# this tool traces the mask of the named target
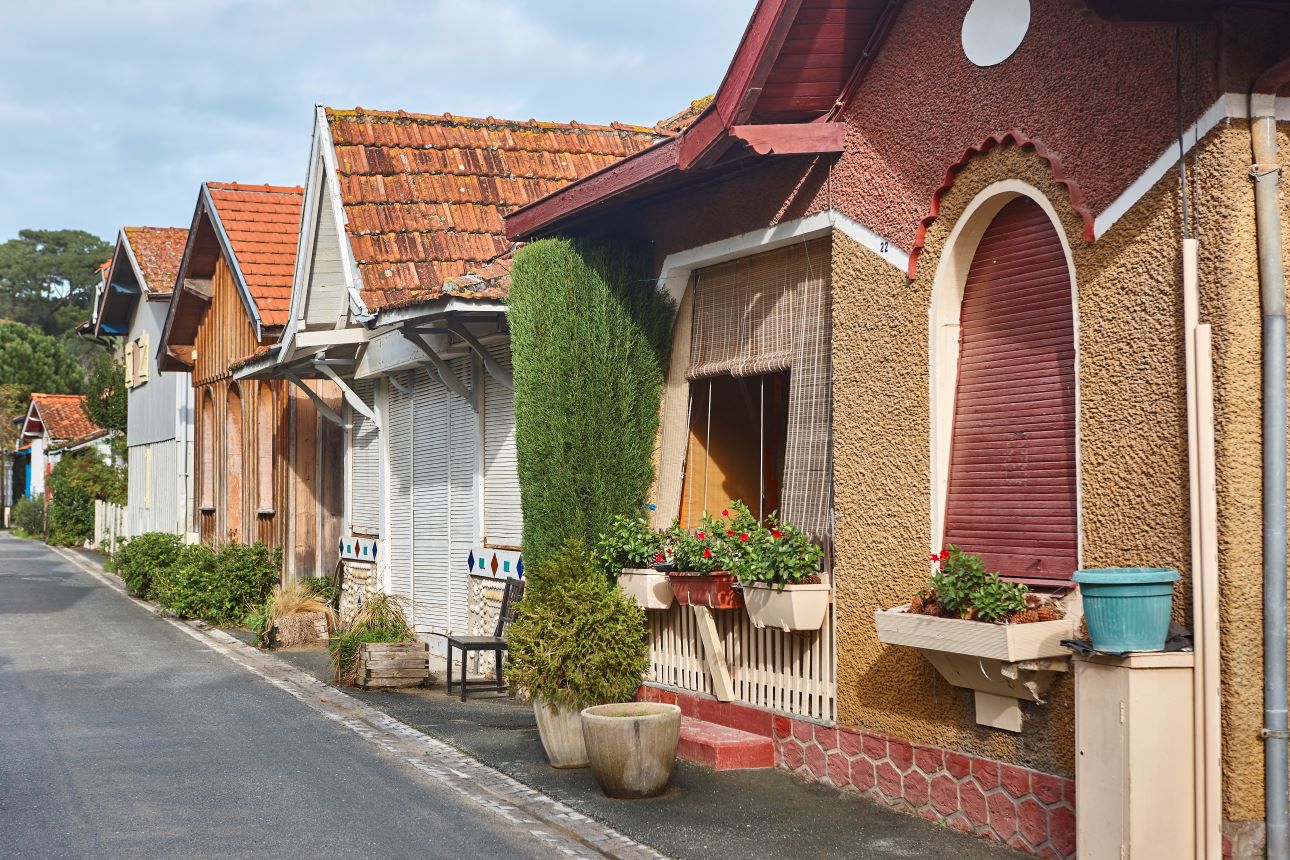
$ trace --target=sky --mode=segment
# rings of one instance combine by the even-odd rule
[[[298,185],[305,180],[314,104],[528,120],[653,123],[716,90],[756,0],[407,0],[36,0],[6,3],[0,34],[0,242],[15,237],[21,228],[81,228],[111,241],[122,225],[188,226],[202,180]]]

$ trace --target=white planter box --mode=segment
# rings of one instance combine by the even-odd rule
[[[778,629],[786,632],[797,631],[819,630],[825,621],[831,596],[831,587],[827,584],[794,584],[780,587],[759,583],[742,585],[745,605],[750,618],[755,627]]]
[[[674,595],[670,579],[667,574],[651,569],[624,569],[618,578],[618,586],[625,593],[634,598],[639,605],[648,610],[662,610],[670,608],[674,600]]]
[[[1013,662],[1069,656],[1068,650],[1060,645],[1061,640],[1074,637],[1077,615],[1068,608],[1066,617],[1060,620],[1025,624],[1001,624],[910,614],[906,605],[875,612],[875,622],[879,640],[883,643]]]

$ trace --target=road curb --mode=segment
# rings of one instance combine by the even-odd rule
[[[122,581],[73,551],[57,547],[47,547],[75,567],[235,663],[419,771],[437,783],[473,801],[543,843],[569,857],[632,860],[660,860],[665,856],[548,796],[480,762],[457,749],[418,730],[267,653],[246,644],[215,627],[166,615],[156,603],[129,596]]]

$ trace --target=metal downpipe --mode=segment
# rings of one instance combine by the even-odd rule
[[[1255,85],[1251,99],[1251,128],[1254,163],[1250,172],[1255,184],[1257,246],[1261,292],[1262,326],[1262,418],[1263,620],[1265,821],[1268,859],[1277,860],[1290,859],[1290,787],[1287,770],[1287,612],[1287,388],[1285,287],[1282,249],[1275,99],[1276,91],[1286,79],[1286,63],[1269,71]]]

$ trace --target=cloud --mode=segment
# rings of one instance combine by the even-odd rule
[[[455,0],[374,0],[365,4],[284,0],[145,0],[97,2],[48,0],[8,7],[0,34],[0,241],[24,227],[79,227],[110,238],[122,224],[187,224],[200,180],[209,179],[295,184],[303,181],[314,104],[528,119],[653,122],[717,87],[755,0],[660,0],[648,5],[617,0]]]

